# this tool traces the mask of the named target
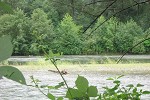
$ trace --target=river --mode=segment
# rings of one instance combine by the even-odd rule
[[[39,92],[36,88],[28,86],[24,86],[12,81],[5,78],[1,80],[0,81],[0,100],[48,100],[43,94]],[[89,80],[90,85],[94,85],[98,87],[100,93],[101,92],[103,91],[102,87],[108,85],[108,86],[112,86],[112,82],[106,80],[108,77],[117,76],[117,74],[99,73],[101,72],[93,71],[83,71],[85,72],[77,71],[71,71],[69,74],[65,75],[64,76],[69,86],[72,87],[74,86],[74,83],[78,75],[79,74],[85,77]],[[23,71],[23,75],[24,74],[27,81],[27,84],[32,84],[31,81],[30,76],[32,75],[36,78],[40,80],[41,80],[41,84],[46,85],[55,85],[60,82],[62,82],[62,80],[60,76],[56,73],[50,72],[46,70],[39,70],[37,71]],[[123,85],[132,84],[136,85],[135,84],[139,83],[144,85],[143,90],[150,90],[150,74],[128,74],[126,75],[120,79]],[[66,91],[65,87],[63,87],[58,90],[52,90],[51,92],[56,96],[62,96],[66,95],[63,93]],[[144,95],[141,100],[150,100],[150,95]]]
[[[105,55],[66,55],[58,57],[61,61],[77,62],[84,63],[90,63],[88,62],[94,61],[100,64],[105,63],[107,63],[108,60],[113,60],[114,62],[118,62],[116,61],[123,55],[109,55],[111,56]],[[130,62],[139,63],[150,63],[150,55],[125,55],[122,59],[123,62],[130,63],[128,62],[132,63]],[[23,63],[30,62],[34,62],[46,59],[42,56],[13,56],[7,60],[9,61],[7,62],[11,62],[9,63],[14,62]]]
[[[144,90],[149,90],[150,92],[150,65],[149,67],[150,59],[150,55],[125,55],[124,59],[141,61],[146,61],[143,63],[147,63],[148,67],[141,67],[141,65],[137,66],[138,65],[131,67],[133,68],[127,67],[118,67],[114,68],[110,67],[110,68],[101,66],[103,67],[98,66],[96,70],[86,70],[86,66],[85,68],[83,67],[84,70],[76,70],[76,68],[70,69],[69,74],[65,75],[64,76],[69,86],[72,87],[74,86],[74,83],[78,75],[81,75],[85,77],[89,80],[90,85],[94,85],[98,87],[99,93],[105,91],[101,88],[107,85],[108,86],[112,86],[112,82],[107,80],[106,79],[110,77],[125,74],[125,76],[120,79],[122,83],[124,86],[128,84],[133,84],[135,85],[139,83],[144,85],[145,86],[141,88]],[[0,80],[0,100],[48,100],[38,89],[33,87],[21,85],[13,81],[12,81],[5,78]],[[62,82],[62,80],[59,74],[51,72],[46,69],[42,69],[38,70],[24,70],[22,71],[26,79],[28,85],[32,85],[30,77],[32,75],[36,78],[40,80],[42,85],[56,85],[60,82]],[[102,61],[102,59],[108,59],[106,58],[113,59],[117,59],[121,56],[120,55],[114,56],[94,56],[90,55],[92,56],[65,56],[61,57],[62,62],[63,61],[72,61],[70,62],[78,61],[76,62],[81,61],[80,63],[87,63],[91,60],[97,61]],[[18,62],[22,63],[29,62],[35,62],[45,58],[41,57],[35,57],[31,56],[29,57],[12,57],[7,60],[10,62]],[[63,87],[58,90],[51,90],[51,93],[55,95],[56,96],[64,96],[65,94],[66,89],[67,88]],[[145,100],[150,100],[150,95],[145,95],[140,99]],[[45,94],[48,91],[44,90]]]

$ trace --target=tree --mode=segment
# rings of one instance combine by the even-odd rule
[[[48,49],[51,47],[54,36],[54,29],[52,21],[47,18],[47,14],[41,9],[37,8],[39,9],[36,9],[34,10],[32,15],[31,16],[31,26],[30,31],[32,40],[31,41],[31,46],[29,50],[31,53],[32,54],[39,54],[43,53],[43,49],[49,50]]]
[[[120,25],[118,27],[118,31],[116,32],[115,39],[115,47],[117,50],[117,51],[122,53],[127,51],[128,50],[133,46],[134,38],[138,36],[138,37],[143,35],[144,32],[143,31],[141,27],[137,25],[137,23],[135,21],[131,20],[129,21],[128,21],[125,23],[120,23]],[[136,39],[135,40],[136,42]],[[131,51],[130,52],[131,54]]]
[[[13,15],[9,14],[5,14],[1,16],[0,17],[0,35],[2,36],[3,35],[7,35],[5,34],[9,35],[13,35],[14,33],[15,32],[12,32],[15,24],[14,21],[15,17]],[[15,33],[15,34],[16,34],[17,33]]]
[[[146,52],[146,50],[144,44],[145,43],[142,43],[140,44],[134,48],[132,49],[132,53],[137,54],[142,54]],[[134,37],[133,44],[133,46],[140,42],[140,41],[144,39],[140,37]]]
[[[20,55],[21,54],[23,55],[27,53],[28,49],[29,42],[27,40],[29,39],[25,38],[29,36],[28,33],[29,35],[29,26],[30,28],[29,22],[29,18],[27,18],[23,11],[19,9],[16,10],[16,12],[15,10],[13,15],[11,14],[5,14],[0,17],[0,34],[3,35],[11,35],[12,37],[12,41],[14,48],[14,54]]]
[[[63,52],[65,54],[80,54],[81,42],[80,38],[79,34],[80,36],[80,31],[82,27],[83,26],[79,26],[74,23],[72,17],[68,14],[67,13],[59,25],[58,29],[57,30],[57,34],[55,38],[55,49],[59,50],[57,51],[59,52]]]
[[[88,44],[84,46],[92,45],[88,47],[91,47],[91,52],[92,50],[95,55],[95,53],[98,54],[103,53],[114,52],[115,50],[114,45],[114,41],[115,33],[117,29],[117,26],[118,22],[116,18],[112,18],[109,20],[95,31],[91,37],[92,37],[88,43]],[[106,19],[103,16],[99,18],[97,22],[91,30],[91,31],[95,29],[100,24]],[[91,40],[91,43],[89,43],[90,42]]]

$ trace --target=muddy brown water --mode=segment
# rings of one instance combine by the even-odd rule
[[[48,100],[44,95],[35,88],[34,87],[24,86],[17,83],[8,79],[4,78],[5,79],[0,80],[0,100]],[[98,87],[99,92],[103,92],[102,86],[103,87],[107,85],[108,86],[112,86],[112,82],[107,80],[105,80],[109,77],[120,75],[120,72],[119,74],[109,73],[103,73],[95,71],[83,71],[85,72],[77,71],[71,71],[73,72],[69,72],[69,74],[65,75],[64,76],[69,86],[72,87],[75,85],[74,83],[78,75],[79,74],[85,77],[89,80],[89,84],[92,85],[94,85]],[[23,71],[23,75],[24,74],[27,81],[27,84],[32,84],[31,81],[30,76],[32,75],[36,78],[40,80],[42,85],[55,85],[60,82],[62,82],[62,80],[59,74],[47,71],[48,70],[40,70],[36,71]],[[138,83],[142,84],[145,86],[141,88],[144,90],[150,90],[150,73],[148,74],[136,73],[138,74],[128,74],[123,77],[120,79],[123,85],[132,84],[136,85]],[[65,94],[66,89],[67,88],[63,87],[58,90],[51,90],[51,93],[55,95],[56,96],[64,96]],[[140,99],[145,100],[150,100],[150,95],[145,95]],[[47,90],[44,90],[45,93],[47,93]]]

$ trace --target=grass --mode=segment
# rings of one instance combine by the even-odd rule
[[[135,74],[139,73],[146,74],[150,74],[150,63],[141,63],[132,61],[124,62],[126,63],[122,62],[120,64],[116,64],[116,61],[114,60],[108,59],[104,61],[103,60],[103,64],[100,64],[96,61],[92,60],[88,61],[90,62],[84,63],[78,61],[74,62],[70,61],[58,61],[57,64],[60,70],[62,70],[64,69],[70,72],[75,71],[91,71],[105,73],[121,73],[126,74],[130,73]],[[11,63],[11,64],[6,61],[2,62],[1,64],[5,65],[9,65],[14,66],[18,68],[23,71],[30,71],[43,70],[47,70],[51,69],[52,70],[56,70],[52,63],[48,61],[40,60],[36,62],[33,62],[21,63],[15,62]]]
[[[84,64],[76,63],[76,64],[69,62],[58,62],[58,64],[57,64],[60,70],[63,70],[64,69],[70,72],[75,71],[91,71],[105,73],[112,73],[129,74],[129,73],[136,74],[140,74],[138,73],[146,74],[150,74],[150,63],[137,63],[121,64],[114,64],[116,63],[108,64],[96,64],[98,63]],[[30,71],[43,70],[47,70],[51,69],[52,70],[56,70],[52,63],[43,61],[39,61],[41,62],[31,62],[26,64],[18,65],[20,64],[16,65],[11,65],[14,66],[18,68],[23,71]]]

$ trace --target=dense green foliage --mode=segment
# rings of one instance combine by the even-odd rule
[[[118,1],[114,4],[107,10],[106,9],[105,13],[84,33],[83,32],[90,23],[101,12],[106,8],[109,2],[99,2],[87,0],[77,1],[73,0],[67,1],[69,0],[57,0],[53,1],[49,0],[17,0],[12,1],[10,0],[5,1],[14,8],[14,12],[10,14],[7,14],[7,11],[0,11],[1,15],[0,16],[0,36],[8,34],[13,37],[12,41],[14,46],[14,50],[13,55],[43,55],[43,49],[47,51],[52,50],[55,52],[62,52],[65,54],[91,54],[114,53],[123,53],[127,51],[132,47],[145,38],[149,37],[150,31],[149,17],[150,15],[148,12],[150,8],[148,3],[146,3],[132,7],[118,14],[111,18],[100,27],[97,27],[104,21],[112,15],[117,12],[130,6],[135,4],[135,2],[131,0],[125,2],[121,1]],[[128,52],[128,53],[133,54],[143,54],[150,53],[150,39],[143,43]]]
[[[20,54],[20,53],[25,54],[41,54],[42,52],[46,53],[45,49],[53,48],[50,46],[53,45],[54,40],[58,45],[58,51],[65,51],[66,54],[77,54],[81,52],[80,46],[84,43],[82,37],[79,33],[80,33],[81,26],[77,26],[73,21],[71,16],[67,14],[65,16],[56,30],[54,31],[52,21],[48,19],[47,14],[42,10],[38,8],[34,10],[30,18],[26,17],[22,11],[17,9],[13,15],[8,14],[4,14],[4,15],[0,17],[0,37],[1,35],[0,42],[0,62],[10,57],[13,51],[13,46],[11,40],[13,41],[15,47],[15,53]],[[107,80],[113,80],[114,87],[107,87],[109,86],[104,87],[105,91],[99,94],[96,86],[89,86],[88,80],[82,76],[78,76],[77,80],[75,82],[75,87],[69,88],[66,82],[60,72],[60,74],[64,81],[55,86],[49,86],[47,85],[39,87],[39,80],[35,79],[31,76],[32,81],[39,90],[46,96],[51,100],[62,100],[65,98],[76,100],[90,100],[92,96],[94,99],[101,100],[140,100],[141,95],[146,94],[150,94],[150,91],[143,91],[142,89],[138,90],[138,87],[144,86],[138,83],[136,86],[130,84],[125,87],[121,87],[121,83],[118,79],[123,76],[115,78],[110,78]],[[107,52],[113,51],[114,53],[114,48],[112,47],[116,45],[115,39],[119,39],[120,42],[124,41],[125,43],[128,42],[126,39],[135,36],[134,39],[129,39],[129,45],[130,46],[125,45],[121,48],[130,48],[131,44],[136,44],[134,40],[136,40],[140,37],[142,30],[134,21],[130,21],[126,23],[122,23],[116,28],[113,27],[119,24],[115,24],[116,20],[110,19],[103,27],[97,30],[95,37],[91,40],[98,39],[92,43],[96,43],[101,43],[96,46],[96,51],[91,53],[98,53],[106,51]],[[0,80],[2,76],[22,84],[26,85],[25,79],[21,71],[14,67],[10,66],[0,66]],[[64,82],[67,87],[66,97],[56,97],[49,92],[50,89],[57,89],[64,85]],[[139,53],[143,53],[150,49],[145,49],[149,46],[149,41],[146,41],[137,48],[134,48],[132,52]],[[57,59],[53,58],[60,54],[55,54],[51,51],[47,54],[46,59],[51,61],[57,69],[59,71],[59,70],[56,64]],[[49,93],[46,94],[39,89],[41,88],[47,88]],[[149,37],[149,29],[144,33]],[[102,16],[97,23],[102,22],[100,21],[105,19]],[[116,34],[121,35],[119,38],[115,38]],[[119,26],[125,30],[123,34]],[[4,8],[8,6],[4,2]],[[23,51],[26,47],[25,51],[20,52],[21,47]],[[119,49],[117,51],[121,52],[119,47],[115,47]],[[53,33],[58,31],[58,35]],[[72,6],[74,0],[71,0]],[[0,5],[3,4],[0,0]],[[12,40],[9,35],[8,34],[12,36]],[[57,43],[58,39],[61,41]],[[98,46],[102,44],[101,48]],[[15,3],[18,0],[14,0]],[[120,37],[124,37],[121,40]],[[49,42],[53,42],[50,45]],[[128,38],[128,33],[130,33]],[[91,48],[91,52],[92,50],[94,48]],[[74,12],[71,14],[74,15]],[[90,45],[90,47],[92,46],[94,45]],[[64,46],[68,48],[64,48]],[[9,2],[12,3],[14,2]],[[84,52],[87,53],[89,52]]]
[[[81,26],[77,26],[73,21],[72,17],[68,14],[66,14],[64,18],[61,22],[57,29],[56,34],[55,41],[53,45],[56,47],[53,49],[57,49],[58,52],[63,52],[65,54],[80,54],[81,50],[80,51],[81,47],[81,44],[80,31],[82,27]]]
[[[12,80],[25,85],[26,83],[25,79],[21,71],[14,67],[10,66],[0,66],[0,79],[3,77],[5,77]],[[1,46],[0,51],[0,62],[2,62],[2,61],[7,59],[11,56],[13,51],[13,47],[12,45],[10,36],[4,36],[0,37],[0,48]],[[5,45],[2,44],[5,43]]]

